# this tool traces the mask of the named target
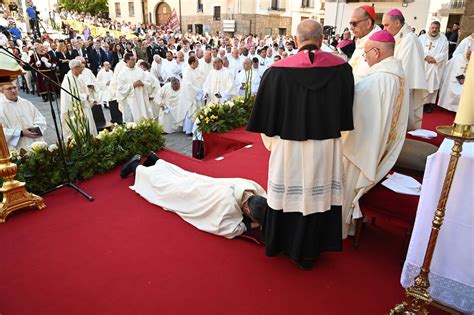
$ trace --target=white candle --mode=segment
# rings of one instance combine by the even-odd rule
[[[461,95],[460,101],[455,119],[455,123],[459,125],[474,125],[474,66],[473,57],[471,57],[468,67],[464,83],[463,91]]]

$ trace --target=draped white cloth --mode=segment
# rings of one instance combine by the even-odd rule
[[[350,222],[362,216],[359,204],[359,199],[385,176],[396,162],[404,142],[407,126],[409,108],[407,90],[403,83],[405,77],[400,60],[390,57],[370,67],[366,77],[358,82],[355,86],[355,92],[353,110],[354,131],[343,132],[342,139],[343,144],[345,181],[344,186],[344,201],[342,209],[343,221],[343,238],[347,237]]]
[[[124,121],[129,122],[136,122],[142,118],[152,118],[152,112],[148,102],[148,98],[145,91],[150,88],[146,80],[145,72],[137,67],[131,68],[125,66],[118,76],[117,81],[117,92],[116,94],[120,109],[124,114]],[[133,83],[139,80],[144,83],[144,86],[134,87]]]
[[[202,73],[205,76],[203,77],[207,77],[209,73],[213,68],[213,64],[212,61],[208,63],[203,59],[198,61],[200,62],[199,63],[198,68]]]
[[[110,88],[109,92],[110,100],[117,100],[117,81],[118,77],[122,70],[126,67],[126,63],[122,60],[119,61],[115,67],[114,72],[109,88]]]
[[[265,197],[265,192],[262,187],[252,181],[240,178],[213,178],[186,171],[161,159],[150,167],[139,166],[136,171],[135,184],[131,188],[149,202],[159,206],[168,211],[174,212],[184,220],[200,230],[231,239],[245,232],[246,228],[243,222],[243,217],[241,207],[253,193]]]
[[[425,61],[425,73],[427,81],[428,97],[425,103],[429,103],[432,104],[436,102],[437,91],[439,90],[444,69],[448,60],[449,42],[443,34],[438,34],[437,38],[433,38],[428,34],[422,34],[419,38],[424,50],[424,57],[430,56],[436,60],[436,63],[429,63]]]
[[[155,78],[159,80],[161,77],[161,63],[162,62],[158,63],[155,61],[153,61],[151,67],[150,71],[155,77]]]
[[[364,47],[370,36],[374,33],[380,30],[380,27],[376,24],[373,29],[368,34],[361,38],[355,40],[356,47],[352,56],[349,63],[353,69],[354,78],[355,82],[362,78],[366,76],[369,69],[369,66],[362,55],[364,54]]]
[[[14,147],[17,149],[26,148],[34,142],[37,141],[44,141],[43,137],[34,138],[24,137],[26,136],[20,137],[21,131],[27,128],[35,127],[39,127],[43,135],[47,127],[46,119],[33,104],[29,101],[20,97],[19,96],[16,102],[8,100],[5,96],[0,99],[0,122],[3,126],[4,133],[7,141],[10,147]]]
[[[89,90],[89,94],[93,102],[94,101],[98,101],[97,86],[97,80],[95,76],[91,70],[87,68],[84,68],[82,72],[79,76],[79,77],[88,89]]]
[[[219,99],[214,95],[219,92],[223,99],[229,99],[236,95],[233,76],[231,72],[223,67],[223,68],[219,70],[213,69],[210,71],[204,83],[203,88],[204,93],[207,93],[209,97],[209,101],[215,103],[219,103]]]
[[[80,99],[80,101],[85,117],[88,121],[90,132],[94,137],[98,134],[92,112],[92,108],[94,100],[84,82],[79,77],[74,75],[71,70],[70,70],[64,78],[61,87]],[[60,104],[61,122],[64,139],[72,136],[71,131],[66,122],[66,118],[70,117],[71,121],[74,121],[73,104],[77,100],[73,100],[72,96],[62,90],[61,91]]]
[[[171,86],[171,82],[167,82],[160,90],[156,102],[160,109],[158,119],[159,123],[162,125],[164,133],[173,133],[178,131],[180,126],[177,122],[178,107],[180,96],[180,90],[174,91]]]
[[[156,102],[158,98],[161,87],[159,80],[149,71],[144,71],[145,77],[145,99],[147,106],[150,110],[153,118],[157,118],[159,114],[159,107]]]
[[[104,67],[98,72],[97,77],[97,101],[101,103],[108,102],[112,100],[111,98],[110,85],[114,73],[110,68],[107,72]]]
[[[464,87],[456,78],[457,76],[465,74],[470,60],[467,59],[465,54],[458,54],[448,61],[448,62],[443,75],[442,80],[439,96],[438,105],[448,110],[456,112],[459,104],[461,94]]]
[[[188,67],[184,72],[180,90],[180,94],[176,120],[178,124],[183,124],[183,131],[188,134],[192,133],[192,128],[193,126],[192,119],[196,113],[203,105],[203,93],[202,88],[205,78],[199,68],[193,69]]]
[[[181,71],[176,62],[174,59],[170,61],[166,59],[162,59],[161,68],[161,76],[163,79],[165,81],[173,77],[180,79],[179,78],[179,74]]]
[[[409,97],[410,109],[408,119],[408,130],[421,129],[422,124],[423,108],[424,103],[423,99],[427,97],[427,82],[425,72],[424,57],[423,48],[416,34],[412,32],[411,27],[405,23],[401,30],[394,36],[396,41],[394,57],[401,61],[404,72],[408,74],[405,79],[405,83],[409,90]]]
[[[265,146],[270,152],[267,196],[267,204],[273,209],[277,210],[281,209],[285,212],[297,212],[307,215],[330,210],[332,206],[342,205],[343,197],[343,171],[342,142],[340,138],[335,139],[298,141],[284,140],[277,136],[271,137],[261,134]]]
[[[471,35],[463,39],[457,47],[455,51],[453,53],[453,58],[458,55],[465,55],[468,50],[470,49],[471,51],[474,50],[474,34],[471,34]]]

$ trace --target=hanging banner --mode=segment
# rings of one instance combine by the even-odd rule
[[[180,28],[179,18],[178,17],[174,8],[171,13],[170,17],[165,25],[165,27],[168,31],[168,29],[175,30],[179,30]]]

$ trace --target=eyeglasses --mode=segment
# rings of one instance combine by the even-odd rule
[[[355,21],[351,21],[349,22],[350,26],[357,27],[357,25],[361,22],[368,20],[370,19],[368,18],[366,18],[361,20]]]
[[[371,51],[375,49],[375,50],[379,50],[380,52],[380,49],[376,47],[374,47],[368,50],[369,51],[364,51],[364,54],[363,52],[362,57],[364,57]]]

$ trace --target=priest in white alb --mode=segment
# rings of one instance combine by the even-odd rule
[[[79,56],[75,58],[80,61],[83,68],[83,70],[79,77],[85,85],[87,87],[90,98],[94,101],[98,101],[98,95],[97,80],[94,74],[90,69],[86,67],[86,61],[84,57]]]
[[[148,105],[146,91],[147,86],[145,74],[142,69],[135,67],[136,57],[130,53],[124,55],[124,61],[126,65],[121,71],[117,79],[117,89],[116,94],[119,107],[123,114],[125,122],[136,122],[142,118],[152,118],[152,113],[151,109]]]
[[[161,66],[161,76],[165,82],[174,77],[178,78],[180,71],[180,70],[174,58],[173,57],[173,53],[169,51],[166,54],[166,59],[162,59]]]
[[[180,90],[180,94],[176,119],[178,124],[182,124],[184,133],[189,134],[193,134],[194,117],[196,113],[203,105],[203,93],[202,88],[205,78],[201,71],[199,69],[199,64],[205,61],[199,61],[195,56],[191,56],[188,60],[189,66],[186,67],[183,73],[183,77]]]
[[[468,50],[474,50],[474,32],[472,32],[470,36],[468,36],[462,40],[456,48],[456,49],[453,53],[453,58],[458,55],[465,55]]]
[[[352,14],[350,22],[350,28],[355,37],[355,49],[349,63],[353,69],[354,78],[356,82],[361,78],[365,77],[369,68],[363,56],[364,52],[364,46],[370,36],[375,32],[379,31],[380,27],[375,24],[376,13],[373,7],[369,5],[365,5],[355,9]]]
[[[465,54],[458,54],[449,60],[445,69],[441,83],[441,85],[438,102],[438,106],[442,107],[453,112],[457,112],[461,94],[465,87],[464,84],[465,76],[472,53],[472,52],[469,48]]]
[[[159,92],[161,88],[159,80],[150,72],[150,64],[145,61],[140,63],[139,67],[144,71],[145,75],[145,92],[147,97],[144,99],[147,101],[147,105],[151,110],[153,118],[157,118],[159,114],[159,108],[157,104],[156,105],[156,100],[158,97]]]
[[[427,82],[425,72],[424,57],[423,48],[418,38],[409,25],[405,23],[405,19],[401,11],[397,9],[392,9],[383,15],[383,21],[384,29],[393,35],[396,41],[394,57],[401,61],[403,69],[406,74],[405,83],[409,91],[409,101],[410,107],[408,119],[408,130],[412,130],[421,129],[422,125],[423,109],[423,101],[426,97],[428,93],[427,88]]]
[[[198,69],[201,71],[205,78],[207,77],[209,73],[213,68],[213,60],[212,55],[210,51],[205,51],[202,59],[200,60]]]
[[[18,96],[18,88],[14,83],[7,80],[0,88],[0,89],[4,96],[0,98],[0,123],[2,124],[5,136],[9,146],[18,149],[18,150],[22,148],[27,149],[29,145],[36,141],[44,141],[43,135],[47,127],[46,120],[44,116],[39,111],[31,102]]]
[[[261,78],[261,77],[258,71],[253,71],[251,59],[246,58],[243,63],[243,70],[238,73],[235,80],[235,86],[238,96],[245,96],[246,91],[247,87],[247,84],[250,84],[250,91],[251,95],[255,95],[257,93]]]
[[[222,58],[218,57],[213,60],[213,69],[209,73],[204,83],[203,88],[204,93],[208,96],[208,101],[216,104],[222,102],[231,98],[236,95],[233,76],[231,72],[223,67],[223,63]]]
[[[437,96],[444,69],[448,60],[448,56],[449,44],[446,36],[440,33],[440,23],[437,21],[433,21],[430,26],[428,33],[422,35],[418,38],[422,44],[424,51],[425,69],[425,73],[427,81],[428,95],[424,101],[425,105],[425,111],[431,112],[431,106],[436,103]]]
[[[394,57],[395,39],[389,32],[382,30],[371,35],[365,46],[366,53],[365,58],[370,68],[366,77],[358,82],[355,86],[353,112],[354,130],[343,133],[344,171],[345,175],[344,190],[344,199],[342,208],[343,222],[343,238],[347,237],[350,225],[354,220],[363,216],[359,204],[359,199],[385,176],[394,165],[402,148],[406,133],[409,107],[407,89],[404,85],[405,76],[400,61]]]
[[[76,120],[76,116],[73,110],[82,108],[82,112],[88,123],[88,128],[91,135],[95,136],[98,134],[92,112],[92,107],[95,101],[91,96],[87,87],[80,78],[80,75],[84,69],[84,68],[80,60],[74,59],[69,62],[69,68],[71,69],[64,78],[61,87],[62,87],[60,101],[60,107],[61,123],[63,130],[63,134],[64,138],[72,137],[72,133],[69,127],[68,122],[73,124],[77,128],[81,127],[80,123]],[[75,96],[74,98],[69,94],[64,91],[64,90],[68,91]],[[82,115],[80,110],[78,115]]]
[[[181,126],[177,120],[177,115],[180,97],[180,81],[176,78],[171,78],[170,82],[166,83],[160,90],[156,102],[160,110],[159,111],[158,121],[162,128],[165,133],[173,133],[179,131]]]
[[[113,100],[111,98],[110,88],[110,84],[114,74],[108,61],[107,61],[103,63],[103,68],[98,72],[97,77],[97,89],[98,87],[97,95],[98,99],[97,101],[106,106],[108,106],[108,102]]]

